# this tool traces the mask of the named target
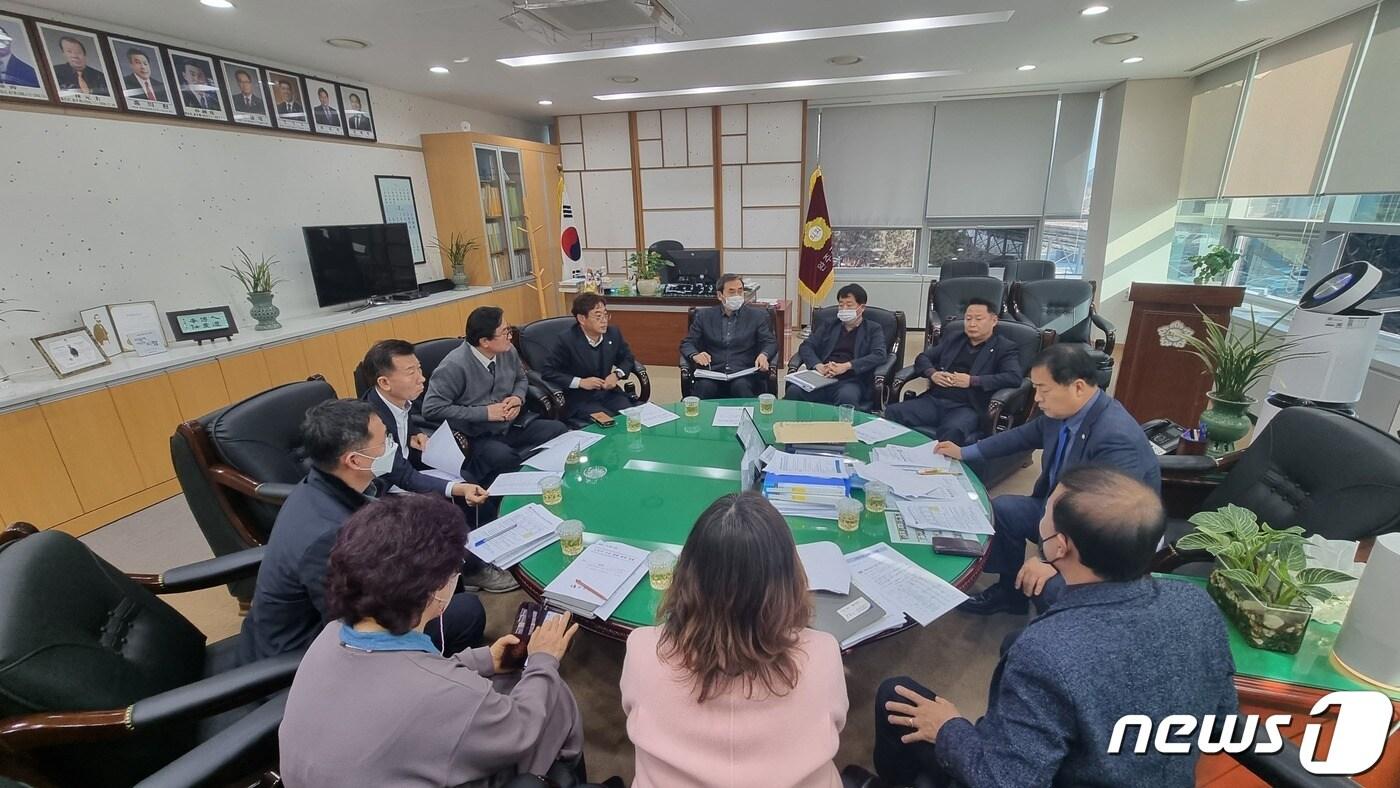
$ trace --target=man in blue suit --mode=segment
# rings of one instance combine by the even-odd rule
[[[808,368],[837,381],[809,392],[790,382],[786,386],[784,399],[859,407],[869,400],[866,395],[873,387],[873,371],[887,358],[886,340],[881,325],[862,319],[868,297],[864,288],[857,284],[848,284],[837,291],[838,321],[817,326],[797,351],[798,360]]]
[[[32,88],[39,88],[39,80],[36,70],[28,63],[16,56],[12,48],[12,33],[4,27],[0,25],[0,85],[11,85]],[[18,33],[23,34],[22,28]]]
[[[1021,361],[1016,343],[995,333],[998,318],[993,304],[983,298],[973,298],[966,305],[961,331],[943,333],[939,342],[918,355],[914,365],[916,376],[929,379],[929,389],[919,397],[886,406],[885,418],[955,444],[963,444],[978,431],[981,413],[986,411],[991,394],[1001,389],[1018,386],[1022,379]]]
[[[992,501],[995,533],[990,544],[984,571],[1000,574],[997,583],[965,602],[959,609],[972,614],[1026,613],[1030,596],[1039,610],[1052,603],[1064,586],[1064,580],[1045,562],[1024,560],[1026,543],[1037,540],[1037,525],[1059,477],[1074,467],[1092,463],[1116,467],[1160,494],[1161,480],[1158,460],[1138,423],[1120,404],[1097,387],[1095,362],[1080,344],[1058,343],[1043,351],[1032,364],[1030,376],[1041,415],[1025,424],[962,447],[947,441],[939,442],[937,452],[969,463],[1042,448],[1042,471],[1030,496],[999,496]]]
[[[876,694],[874,763],[882,779],[897,785],[954,783],[972,788],[999,786],[1191,786],[1200,752],[1192,742],[1189,753],[1135,752],[1134,726],[1115,755],[1108,752],[1118,721],[1126,715],[1143,715],[1158,723],[1172,715],[1222,718],[1239,712],[1226,629],[1218,609],[1201,588],[1182,581],[1154,579],[1147,573],[1166,522],[1156,491],[1115,468],[1083,466],[1065,471],[1037,528],[1042,554],[1068,581],[1064,595],[1006,646],[991,681],[986,715],[974,724],[951,703],[905,676],[884,681]]]

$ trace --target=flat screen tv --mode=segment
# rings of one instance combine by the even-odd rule
[[[406,223],[303,227],[303,231],[318,303],[322,307],[357,302],[363,302],[417,289],[411,244]]]

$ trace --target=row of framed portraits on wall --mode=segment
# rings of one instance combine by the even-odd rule
[[[242,62],[141,39],[12,14],[0,10],[0,99],[56,103],[69,106],[157,115],[376,141],[376,126],[368,89]]]

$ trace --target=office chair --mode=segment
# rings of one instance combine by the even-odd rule
[[[539,373],[563,335],[578,322],[573,315],[537,320],[519,328],[513,337],[514,344],[528,368],[532,384],[540,386],[543,397],[547,397],[549,410],[543,414],[550,418],[562,420],[565,406],[565,393],[544,380]],[[639,360],[632,376],[637,381],[625,380],[622,388],[634,403],[650,401],[651,385],[648,372]]]
[[[893,311],[868,305],[864,312],[864,318],[881,325],[885,336],[887,355],[886,361],[873,372],[873,391],[867,393],[866,398],[861,405],[861,409],[874,412],[881,412],[890,398],[895,373],[904,366],[904,357],[906,322],[904,313],[898,309]],[[814,335],[817,326],[835,322],[838,306],[833,305],[812,310],[811,325]],[[786,369],[789,374],[796,372],[802,364],[797,352],[792,352]]]
[[[430,379],[433,372],[447,354],[461,345],[464,341],[463,337],[430,339],[414,343],[414,352],[421,366],[425,382]],[[356,398],[363,397],[368,390],[374,387],[375,382],[361,360],[354,369],[353,374]],[[421,396],[413,405],[413,414],[421,414]]]
[[[949,279],[965,277],[984,277],[989,276],[989,267],[986,262],[978,261],[955,260],[942,263],[939,269],[939,279]]]
[[[246,713],[239,708],[290,685],[301,655],[289,654],[236,667],[239,635],[207,646],[205,635],[157,595],[212,587],[257,573],[264,548],[256,548],[149,575],[124,575],[70,535],[54,530],[39,532],[27,524],[15,524],[0,535],[0,773],[35,786],[129,785],[179,758]],[[257,753],[239,763],[271,764],[270,753],[256,746]]]
[[[696,367],[691,360],[681,355],[678,362],[681,375],[680,382],[681,398],[691,396],[694,384],[694,374]],[[777,359],[772,359],[764,381],[763,390],[767,393],[777,395],[778,391]],[[688,325],[694,322],[699,307],[691,307],[688,311]],[[751,304],[745,308],[765,307],[771,321],[773,317],[773,307],[765,305]],[[713,307],[702,307],[708,309],[717,309],[723,307],[715,306]]]
[[[671,252],[684,250],[684,246],[681,242],[674,240],[659,240],[651,244],[648,248],[649,251],[653,251],[658,253],[665,257]]]
[[[1050,280],[1056,278],[1056,269],[1053,262],[1042,260],[1021,260],[1007,262],[1003,270],[1003,281],[1009,283],[1013,282]]]
[[[1000,315],[1004,310],[1003,283],[994,278],[969,276],[948,280],[935,280],[930,283],[927,296],[925,340],[926,346],[936,343],[943,326],[953,320],[961,320],[971,298],[982,298],[995,305],[996,314]]]
[[[1112,378],[1114,364],[1112,353],[1116,343],[1116,330],[1113,324],[1098,314],[1094,307],[1095,282],[1073,279],[1053,279],[1048,280],[1016,282],[1012,284],[1008,304],[1009,310],[1014,319],[1050,332],[1050,342],[1072,342],[1084,345],[1096,362],[1099,387],[1107,390]],[[1092,340],[1092,328],[1097,328],[1105,334],[1102,340]]]

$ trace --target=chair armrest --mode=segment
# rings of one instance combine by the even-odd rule
[[[154,593],[177,593],[207,588],[256,575],[264,556],[266,547],[261,546],[170,569],[158,575],[128,575],[134,580]]]
[[[891,389],[890,400],[894,402],[899,402],[903,400],[902,393],[904,388],[915,376],[914,367],[911,365],[898,370],[891,379],[890,387]]]
[[[558,418],[565,404],[564,394],[548,384],[539,373],[532,370],[527,370],[527,397],[544,415],[550,418]]]
[[[1113,323],[1095,311],[1091,311],[1090,316],[1091,323],[1105,333],[1105,338],[1103,346],[1099,349],[1106,354],[1111,355],[1116,344],[1116,328]]]
[[[280,505],[287,499],[295,488],[295,484],[265,482],[257,485],[254,490],[254,497],[261,501]]]
[[[1204,455],[1163,455],[1158,458],[1161,471],[1172,473],[1179,476],[1197,475],[1220,470],[1228,471],[1239,459],[1243,455],[1243,450],[1238,450],[1217,458]]]
[[[227,464],[219,464],[209,467],[208,472],[213,481],[246,497],[255,499],[267,503],[279,505],[284,501],[292,486],[276,483],[260,482]],[[287,489],[279,497],[283,487]]]
[[[1029,379],[1024,378],[1016,387],[1007,387],[993,392],[989,399],[986,415],[987,421],[983,426],[986,436],[994,433],[1003,418],[1013,419],[1025,407],[1024,403],[1029,396],[1033,387]]]
[[[640,388],[637,397],[638,401],[642,402],[646,402],[650,401],[651,395],[651,384],[648,369],[640,362],[636,362],[632,375],[638,381]]]
[[[1270,786],[1277,788],[1341,788],[1345,786],[1358,787],[1359,783],[1346,777],[1314,775],[1302,767],[1299,746],[1291,740],[1283,739],[1283,749],[1275,753],[1264,754],[1257,751],[1257,747],[1233,755],[1235,760]]]
[[[1210,553],[1204,550],[1178,550],[1174,544],[1169,544],[1158,550],[1151,562],[1151,571],[1158,573],[1171,573],[1185,565],[1199,563],[1212,563],[1215,559]]]
[[[207,716],[230,709],[259,698],[290,685],[304,653],[297,651],[253,662],[138,701],[128,708],[129,726],[135,731],[151,726],[194,716]]]
[[[189,786],[206,784],[225,769],[241,761],[266,741],[276,736],[282,719],[289,691],[285,690],[275,695],[256,709],[138,783],[136,788],[183,788]]]

